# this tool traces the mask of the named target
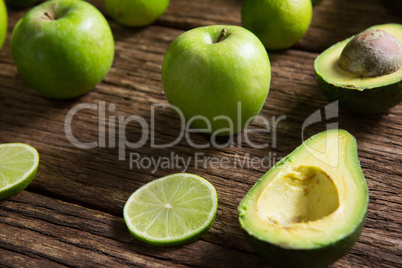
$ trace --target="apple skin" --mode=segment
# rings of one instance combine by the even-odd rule
[[[289,48],[298,42],[306,33],[311,23],[313,10],[312,7],[312,2],[309,0],[244,0],[242,5],[241,14],[241,21],[243,26],[254,33],[262,42],[268,50],[280,50]]]
[[[110,16],[119,23],[126,26],[137,27],[145,26],[150,24],[157,20],[166,10],[169,4],[169,0],[104,0],[105,6]]]
[[[7,10],[4,2],[2,1],[4,0],[0,0],[0,49],[1,49],[5,41],[5,40],[7,33]]]
[[[19,9],[23,9],[32,6],[40,1],[41,0],[5,0],[6,4],[11,7],[14,8]]]
[[[14,28],[11,40],[12,54],[21,76],[37,91],[47,97],[57,99],[64,99],[76,97],[89,91],[97,85],[107,74],[112,64],[114,56],[114,42],[111,30],[106,20],[98,10],[87,2],[79,0],[49,0],[33,8],[22,17]],[[51,18],[46,16],[46,12]]]
[[[268,55],[262,43],[254,34],[242,27],[234,26],[215,25],[196,28],[186,32],[175,39],[169,47],[165,56],[162,69],[162,80],[165,93],[170,104],[179,108],[187,121],[198,115],[204,116],[211,124],[210,130],[205,120],[192,120],[192,127],[206,133],[221,136],[229,135],[239,132],[245,127],[248,120],[259,114],[264,104],[269,91],[271,76],[271,69]],[[224,27],[227,31],[227,36],[220,42],[216,43]],[[232,120],[233,128],[227,120],[213,120],[218,116],[226,116]],[[240,101],[242,109],[237,109]]]

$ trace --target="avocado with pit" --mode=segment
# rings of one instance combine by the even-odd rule
[[[365,222],[368,203],[368,191],[366,181],[359,162],[357,151],[357,144],[355,138],[347,131],[335,129],[322,132],[313,136],[280,161],[264,175],[259,180],[245,196],[238,207],[239,221],[255,251],[265,259],[272,267],[325,267],[345,255],[359,237]]]
[[[398,104],[402,101],[402,24],[384,24],[371,27],[359,34],[336,44],[327,49],[317,57],[314,63],[314,68],[318,85],[326,97],[331,101],[338,100],[341,108],[357,113],[364,114],[381,113]]]

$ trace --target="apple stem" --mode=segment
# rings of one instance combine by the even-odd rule
[[[48,12],[44,12],[44,15],[51,20],[55,20],[54,19]]]
[[[218,43],[222,41],[227,35],[227,30],[224,28],[223,28],[221,33],[216,43]]]

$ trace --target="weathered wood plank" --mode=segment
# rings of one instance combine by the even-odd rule
[[[380,0],[357,0],[353,1],[345,0],[323,0],[313,8],[313,19],[310,27],[305,37],[296,44],[295,48],[309,51],[320,52],[331,45],[347,38],[373,25],[387,23],[402,23],[402,11],[394,10],[390,10],[380,4]],[[173,28],[187,30],[197,27],[208,25],[220,24],[227,25],[237,25],[241,26],[241,0],[206,0],[200,1],[172,0],[167,11],[155,24]],[[87,0],[92,4],[110,19],[104,6],[102,0]],[[11,10],[12,14],[16,14],[15,19],[21,17],[27,10],[19,11]],[[13,19],[10,24],[14,25]]]
[[[183,31],[159,26],[153,26],[138,30],[128,29],[111,22],[116,41],[116,59],[111,71],[102,84],[85,96],[69,101],[53,101],[42,98],[25,83],[19,76],[10,54],[9,35],[5,47],[0,53],[0,142],[27,142],[39,149],[41,162],[37,177],[28,190],[103,211],[99,212],[90,211],[88,217],[100,214],[107,218],[102,226],[89,230],[95,233],[98,245],[106,239],[119,252],[112,256],[135,251],[139,253],[128,263],[164,265],[188,255],[201,259],[200,248],[193,245],[166,259],[158,259],[159,250],[141,245],[129,237],[134,246],[128,249],[111,241],[128,241],[121,238],[115,238],[108,224],[119,223],[119,237],[129,236],[120,217],[124,202],[133,191],[145,183],[170,173],[182,171],[181,168],[148,169],[130,168],[129,161],[118,161],[118,150],[114,148],[77,149],[67,140],[64,130],[64,121],[69,110],[80,103],[103,103],[116,105],[116,112],[108,112],[107,116],[120,116],[140,115],[150,124],[152,104],[167,104],[161,84],[160,69],[164,54],[169,43]],[[264,149],[252,148],[243,141],[240,146],[194,150],[185,140],[170,148],[162,150],[153,148],[149,141],[139,149],[128,149],[126,153],[138,153],[144,158],[164,156],[169,157],[172,152],[190,161],[190,167],[186,171],[204,176],[214,184],[218,191],[219,203],[217,218],[211,231],[199,243],[213,247],[201,253],[207,255],[224,247],[231,252],[252,252],[238,225],[236,208],[242,197],[268,168],[233,165],[247,156],[262,158],[276,153],[276,161],[290,152],[301,143],[301,127],[307,116],[329,103],[316,87],[312,65],[317,54],[300,50],[318,51],[331,44],[370,25],[385,22],[385,14],[393,21],[394,16],[387,13],[371,0],[362,5],[353,2],[324,0],[315,9],[315,20],[320,19],[319,27],[323,27],[322,32],[311,28],[317,39],[313,38],[304,46],[304,39],[297,45],[298,50],[270,53],[272,68],[272,84],[270,93],[261,115],[272,123],[271,117],[287,116],[278,125],[276,138],[278,146]],[[366,227],[360,240],[348,255],[334,265],[344,267],[380,264],[391,267],[400,264],[402,212],[401,196],[402,190],[401,176],[402,128],[400,120],[402,109],[400,104],[385,114],[373,116],[355,116],[342,111],[338,120],[340,127],[348,130],[358,138],[360,160],[369,185],[371,199]],[[26,253],[29,258],[39,258],[38,263],[60,261],[62,265],[69,265],[60,258],[71,249],[80,255],[95,249],[80,241],[82,249],[76,249],[71,240],[77,233],[89,231],[71,226],[71,219],[59,212],[57,220],[48,221],[47,215],[37,219],[33,212],[38,204],[33,199],[48,200],[35,194],[25,193],[19,197],[2,203],[6,205],[0,234],[19,233],[42,241],[55,230],[56,238],[52,238],[54,249],[47,248],[46,244],[40,244],[31,251],[27,245],[35,246],[35,242],[28,239],[21,241],[8,236],[3,237],[9,246],[0,248],[20,258],[22,267],[26,258],[18,254]],[[215,9],[201,18],[185,10],[192,7],[198,15],[212,2],[208,1],[179,1],[173,1],[167,13],[157,24],[185,29],[199,25],[221,23]],[[87,109],[79,112],[73,120],[73,134],[82,142],[91,142],[99,139],[99,116],[97,111]],[[156,116],[155,140],[159,143],[168,143],[180,135],[179,120],[173,111],[168,109],[158,109]],[[221,159],[227,157],[232,165],[215,169],[210,165],[196,167],[195,152]],[[367,10],[363,17],[339,18],[331,8],[338,4],[358,10]],[[224,7],[221,12],[234,15],[226,21],[240,21],[234,10],[239,9],[240,1],[223,1],[213,1],[216,6]],[[95,265],[103,262],[114,265],[127,264],[119,259],[91,252]],[[273,144],[274,138],[272,133],[250,133],[252,142]],[[142,131],[138,124],[131,123],[127,127],[126,133],[129,140],[134,142],[140,138]],[[305,129],[307,136],[325,129],[325,121]],[[9,33],[23,12],[10,11]],[[191,134],[192,141],[198,144],[210,142],[207,135]],[[191,259],[181,264],[194,265],[208,264],[199,259]],[[59,203],[52,202],[44,210],[52,214],[52,206],[59,207]],[[260,259],[249,253],[250,261],[257,265]],[[18,201],[30,208],[31,212],[27,212],[17,205]],[[64,232],[70,236],[67,240],[58,241]],[[44,221],[50,232],[39,227]],[[77,257],[71,265],[82,265]],[[219,259],[223,265],[227,259],[222,255]],[[24,225],[26,221],[35,227],[31,229]],[[375,9],[379,10],[379,17],[373,16]],[[100,7],[102,1],[91,1]],[[218,139],[222,145],[226,139]],[[251,164],[250,157],[245,163]],[[253,126],[263,126],[257,122]],[[86,237],[81,233],[80,240]]]
[[[215,245],[201,240],[181,247],[163,248],[152,247],[139,242],[130,235],[122,219],[105,213],[66,203],[50,198],[28,192],[24,192],[7,200],[0,201],[0,251],[24,252],[39,263],[44,263],[49,260],[57,264],[68,266],[95,267],[117,267],[130,266],[165,267],[173,265],[179,267],[186,265],[205,267],[212,267],[228,265],[232,267],[243,267],[247,265],[257,267],[263,264],[255,255]],[[6,265],[11,262],[9,258],[0,258],[0,265]]]
[[[402,13],[392,12],[379,4],[379,0],[338,0],[334,1],[328,0],[323,0],[313,8],[313,20],[310,28],[306,35],[295,47],[299,49],[318,52],[337,42],[349,37],[373,25],[393,22],[402,23]],[[172,1],[165,15],[163,15],[157,23],[161,25],[187,30],[192,28],[206,25],[221,24],[241,25],[241,0],[222,0],[218,1],[214,0],[198,1],[176,0]],[[102,4],[98,1],[93,1],[94,4],[106,13]]]
[[[154,175],[148,170],[130,170],[128,161],[117,161],[117,151],[113,149],[76,150],[65,137],[63,123],[68,110],[79,103],[97,103],[105,100],[116,105],[118,114],[128,116],[134,114],[141,115],[150,123],[150,103],[166,103],[160,83],[160,67],[163,57],[163,51],[180,31],[151,27],[144,31],[133,32],[112,23],[116,38],[116,60],[113,68],[103,84],[99,85],[96,90],[75,101],[55,102],[41,98],[20,79],[14,79],[18,76],[16,68],[7,64],[12,61],[8,53],[4,62],[7,72],[1,80],[7,87],[2,93],[4,111],[9,111],[1,116],[1,122],[7,126],[2,137],[4,141],[13,141],[16,132],[21,140],[32,143],[41,150],[42,164],[37,178],[30,189],[108,211],[116,215],[120,214],[124,202],[131,192],[146,182],[177,170],[158,170]],[[289,119],[280,124],[278,130],[278,148],[267,149],[282,157],[300,143],[300,126],[307,116],[327,103],[316,87],[311,66],[316,54],[293,51],[289,51],[283,54],[272,53],[273,79],[271,92],[262,115],[266,117],[286,115]],[[398,116],[401,107],[396,107],[387,115],[381,115],[376,126],[371,125],[373,117],[359,117],[343,113],[340,126],[347,129],[359,138],[363,168],[366,162],[381,167],[373,175],[373,180],[379,178],[379,183],[384,184],[383,173],[400,174],[400,168],[387,165],[378,165],[372,157],[372,153],[381,154],[381,163],[391,163],[398,159],[400,150],[396,150],[383,153],[385,143],[395,143],[400,148],[400,144],[394,137],[400,135]],[[226,169],[224,179],[219,169],[197,169],[193,160],[189,171],[199,173],[214,181],[220,193],[220,199],[223,204],[221,225],[225,226],[227,222],[232,223],[236,236],[243,237],[236,223],[236,207],[241,198],[255,181],[265,170],[261,169],[227,173],[231,168]],[[98,117],[96,111],[86,110],[78,114],[79,118],[74,125],[74,134],[86,142],[98,139]],[[162,124],[156,128],[156,137],[158,142],[168,142],[178,136],[178,120],[171,110],[158,115]],[[147,143],[139,152],[145,157],[161,155],[168,156],[172,151],[187,158],[195,157],[184,140],[176,146],[164,152],[154,149]],[[247,146],[240,148],[227,148],[211,153],[210,149],[198,151],[209,156],[224,157],[228,155],[233,162],[235,152],[244,156],[248,153],[263,158],[268,151],[252,149]],[[137,125],[128,126],[129,140],[137,140],[141,132]],[[221,243],[244,249],[244,240],[226,238]],[[371,126],[371,132],[377,133],[375,141],[361,131],[363,125]],[[271,142],[271,136],[263,133],[253,137],[260,142]],[[400,191],[400,183],[391,177],[385,180],[387,189],[394,184]],[[201,135],[192,135],[196,143],[207,143],[206,137]],[[130,68],[141,63],[147,67],[142,69]],[[220,241],[223,235],[223,228],[216,231]],[[106,192],[108,196],[108,202],[102,202]],[[388,128],[395,125],[396,131]],[[370,138],[365,143],[364,136]],[[312,130],[319,130],[322,125]],[[363,161],[366,156],[367,162]]]
[[[39,258],[33,254],[31,254],[26,252],[22,253],[8,250],[7,249],[3,249],[3,245],[0,245],[0,265],[3,267],[10,267],[23,268],[30,267],[34,268],[53,267],[66,267],[58,263],[51,261],[47,259]]]

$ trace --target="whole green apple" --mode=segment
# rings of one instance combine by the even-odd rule
[[[6,4],[11,7],[15,8],[20,9],[26,8],[32,6],[40,1],[41,0],[5,0]]]
[[[246,28],[254,33],[262,42],[267,49],[273,50],[289,48],[304,36],[310,25],[312,18],[312,4],[311,0],[244,0],[242,6],[241,15],[242,25]]]
[[[158,19],[167,9],[169,4],[169,0],[104,0],[105,7],[112,18],[122,25],[129,26],[137,27],[149,25]]]
[[[257,37],[249,31],[241,27],[215,25],[196,28],[184,33],[174,40],[167,50],[162,67],[162,80],[165,93],[170,104],[179,108],[188,124],[200,131],[218,136],[229,135],[239,132],[259,113],[263,106],[269,91],[271,76],[270,62],[266,51],[263,45]]]
[[[4,43],[7,33],[7,12],[5,4],[3,1],[4,0],[0,0],[0,49],[1,49]]]
[[[11,40],[12,54],[21,75],[31,86],[46,97],[58,99],[72,98],[86,93],[96,86],[107,74],[112,64],[114,56],[114,42],[111,30],[107,22],[101,13],[89,3],[79,0],[49,0],[33,8],[22,17],[14,28]]]

